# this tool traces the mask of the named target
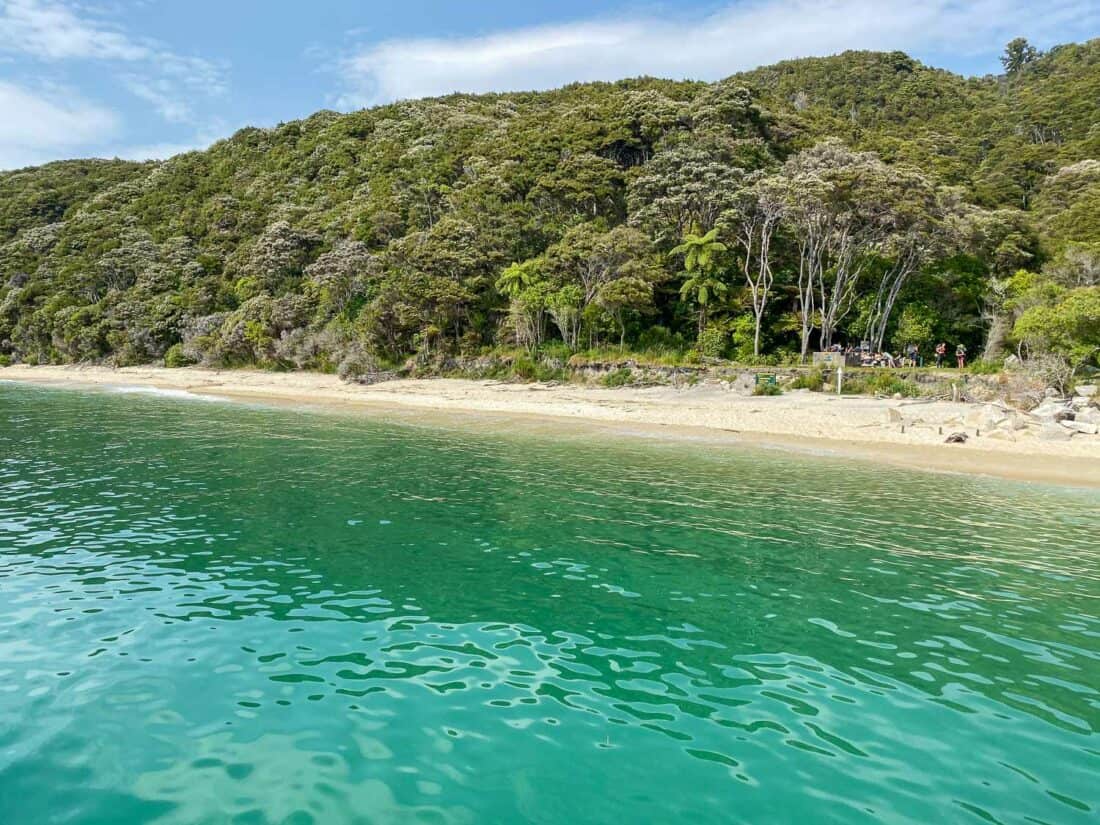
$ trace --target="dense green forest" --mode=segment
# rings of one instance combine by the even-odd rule
[[[69,161],[0,174],[0,360],[39,363],[87,361],[197,363],[363,371],[415,357],[425,364],[504,349],[558,354],[612,347],[663,360],[727,357],[745,363],[794,362],[821,346],[864,341],[883,351],[947,340],[995,362],[1007,354],[1089,370],[1100,352],[1100,39],[1038,53],[1019,40],[1008,46],[1003,75],[971,79],[928,67],[901,53],[860,52],[780,63],[709,84],[646,79],[572,85],[551,92],[469,95],[402,102],[347,114],[326,111],[270,129],[247,128],[207,149],[159,162]]]

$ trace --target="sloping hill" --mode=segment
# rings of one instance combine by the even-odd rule
[[[582,301],[589,339],[607,339],[615,327],[634,341],[693,341],[695,312],[679,287],[684,275],[666,253],[684,231],[709,228],[734,205],[740,185],[829,136],[918,171],[962,210],[993,209],[1002,234],[967,249],[977,279],[1036,258],[1040,241],[1050,256],[1066,241],[1100,241],[1095,205],[1100,195],[1100,41],[1059,47],[1009,77],[966,78],[925,66],[903,54],[862,52],[780,63],[709,84],[643,78],[616,83],[578,84],[549,92],[450,97],[403,102],[343,115],[327,111],[270,129],[245,129],[207,149],[157,163],[70,161],[0,175],[0,356],[39,362],[112,358],[129,363],[157,359],[183,340],[188,356],[221,363],[272,363],[329,368],[352,352],[391,359],[440,347],[471,350],[509,339],[506,296],[495,282],[509,262],[546,259],[562,268],[580,254],[626,271],[645,255],[649,296]],[[794,290],[783,286],[794,264],[783,263],[770,336],[773,348],[793,346]],[[732,325],[747,304],[735,287],[724,310]],[[951,326],[951,334],[981,338],[974,319]],[[1021,255],[998,257],[1008,235]]]

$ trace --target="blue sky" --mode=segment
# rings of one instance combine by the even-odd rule
[[[1020,34],[1041,47],[1100,35],[1100,0],[1048,0],[1043,3],[1014,0],[690,0],[644,3],[527,0],[466,2],[435,0],[312,0],[0,0],[0,170],[67,157],[160,157],[206,145],[246,125],[270,125],[327,108],[347,110],[392,100],[447,92],[548,88],[575,80],[614,79],[642,74],[711,79],[785,58],[830,54],[850,48],[902,49],[931,64],[969,74],[996,72],[1003,43]]]

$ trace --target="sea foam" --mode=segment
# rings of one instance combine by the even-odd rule
[[[221,402],[226,400],[216,396],[192,392],[188,390],[180,389],[162,388],[139,385],[110,385],[105,388],[111,392],[126,394],[133,394],[148,395],[167,398],[208,402]]]

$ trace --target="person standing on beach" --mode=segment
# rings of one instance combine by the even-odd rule
[[[956,349],[956,356],[958,369],[964,369],[966,365],[966,360],[967,350],[964,344],[960,343]]]
[[[946,355],[947,347],[946,342],[940,342],[935,348],[935,352],[936,368],[942,368],[944,359]]]

